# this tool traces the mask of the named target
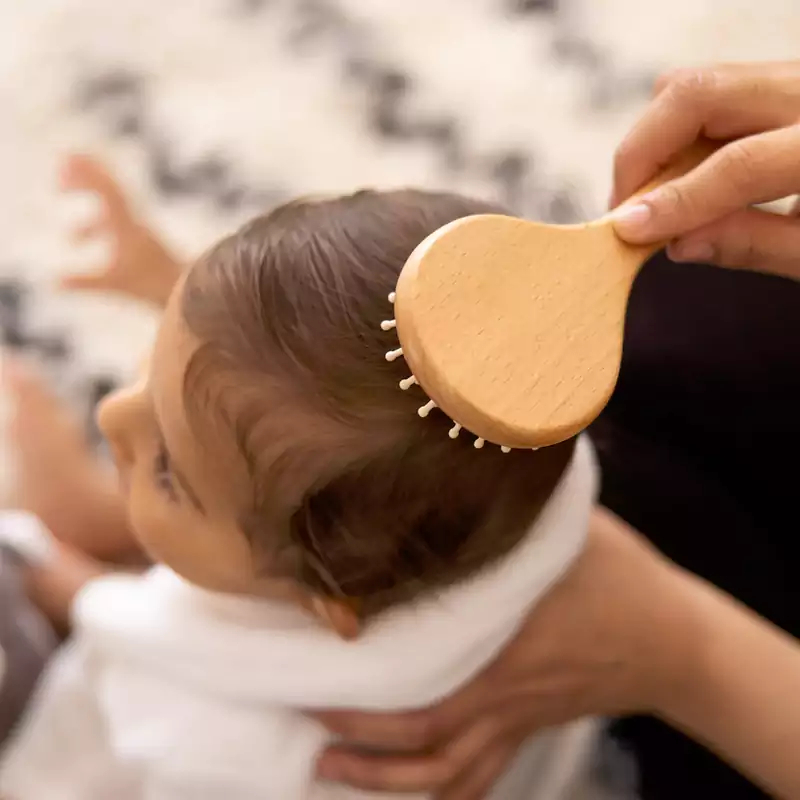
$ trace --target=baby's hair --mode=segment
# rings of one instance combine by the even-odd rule
[[[393,312],[387,299],[409,254],[427,235],[452,220],[472,214],[503,212],[493,205],[451,194],[405,190],[388,192],[366,191],[332,199],[294,201],[254,220],[211,250],[190,272],[183,293],[182,313],[190,331],[201,340],[184,377],[184,400],[190,422],[199,435],[212,414],[227,427],[245,463],[251,484],[240,522],[266,572],[293,578],[313,593],[355,600],[365,616],[422,593],[455,583],[508,552],[524,536],[564,472],[573,451],[573,441],[536,451],[475,450],[471,437],[448,438],[450,420],[437,412],[421,420],[416,409],[426,400],[419,390],[400,391],[397,384],[408,372],[402,360],[389,364],[384,357],[396,334],[379,326]]]

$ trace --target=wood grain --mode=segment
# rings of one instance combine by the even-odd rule
[[[642,265],[661,245],[638,247],[620,241],[607,218],[581,225],[553,226],[500,215],[479,215],[455,221],[430,235],[409,257],[398,282],[395,305],[398,334],[405,359],[422,388],[441,410],[470,432],[493,443],[513,447],[538,447],[553,444],[575,435],[593,421],[606,404],[616,384],[621,360],[626,308],[632,284]],[[642,191],[689,170],[708,156],[716,146],[701,142]]]

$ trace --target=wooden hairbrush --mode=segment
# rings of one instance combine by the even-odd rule
[[[400,347],[387,353],[388,361],[404,357],[412,374],[400,384],[404,390],[418,384],[430,401],[421,403],[421,417],[438,408],[454,420],[451,437],[463,429],[475,435],[478,449],[488,442],[510,448],[536,448],[560,442],[582,431],[599,415],[611,396],[620,368],[627,302],[635,278],[645,261],[664,245],[631,246],[617,237],[608,217],[580,225],[549,225],[501,215],[477,215],[454,221],[427,237],[408,258],[391,299],[396,319],[383,322],[384,331],[396,327]],[[641,194],[693,169],[720,146],[701,140],[636,194]]]

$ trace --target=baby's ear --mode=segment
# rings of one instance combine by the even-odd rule
[[[361,621],[357,609],[357,604],[351,600],[319,596],[312,596],[311,601],[311,609],[317,618],[341,638],[347,640],[353,640],[359,636],[361,629]]]
[[[361,605],[358,599],[326,589],[332,582],[323,578],[324,572],[338,576],[344,573],[365,572],[371,555],[368,541],[376,539],[361,532],[348,517],[348,512],[358,501],[335,484],[330,484],[305,498],[290,519],[290,529],[293,547],[297,548],[303,585],[307,593],[309,610],[327,627],[343,639],[355,639],[360,634],[362,625]]]

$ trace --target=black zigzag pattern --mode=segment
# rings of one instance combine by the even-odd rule
[[[295,0],[283,8],[291,15],[285,46],[293,58],[300,59],[323,44],[334,45],[342,81],[358,87],[363,97],[364,128],[387,145],[412,143],[428,147],[435,153],[445,181],[450,176],[474,175],[494,186],[494,194],[506,205],[523,215],[556,222],[572,222],[579,217],[579,206],[573,188],[566,183],[544,183],[536,167],[536,158],[528,151],[512,148],[481,154],[470,149],[464,132],[465,125],[456,112],[444,111],[428,115],[410,109],[409,99],[413,97],[414,84],[405,69],[378,56],[369,28],[349,17],[334,0]],[[154,186],[166,197],[203,197],[222,212],[268,206],[287,198],[287,189],[276,185],[254,186],[242,178],[233,158],[213,153],[187,165],[176,158],[179,147],[168,141],[147,114],[148,86],[146,78],[111,65],[106,71],[83,78],[75,97],[80,109],[99,115],[114,136],[134,138],[145,152]],[[272,3],[252,1],[234,6],[252,24],[261,12],[271,9]],[[262,24],[272,24],[267,14]]]

